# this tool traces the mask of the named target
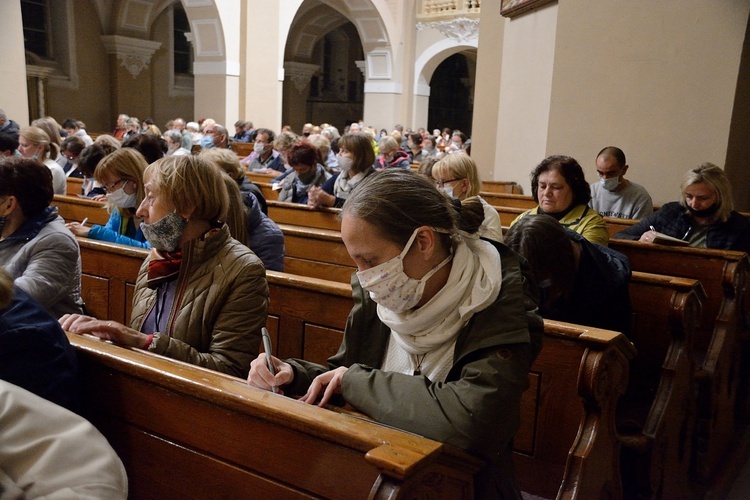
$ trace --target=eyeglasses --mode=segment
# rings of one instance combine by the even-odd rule
[[[463,178],[455,178],[455,179],[439,181],[440,180],[435,180],[434,182],[435,186],[440,187],[444,187],[445,184],[454,182],[465,179]]]
[[[117,186],[127,181],[125,180],[127,179],[120,179],[110,184],[104,184],[105,190],[106,188],[107,192],[111,192],[115,190]]]

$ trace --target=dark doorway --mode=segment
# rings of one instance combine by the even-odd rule
[[[430,93],[428,115],[428,126],[429,130],[437,128],[442,129],[446,127],[453,129],[458,129],[470,136],[473,113],[473,107],[475,72],[475,54],[457,53],[444,60],[436,69],[430,81]]]

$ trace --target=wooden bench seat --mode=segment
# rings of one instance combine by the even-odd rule
[[[633,269],[646,272],[655,272],[700,280],[706,294],[700,322],[695,335],[695,344],[698,390],[698,434],[694,474],[700,483],[706,484],[718,472],[718,468],[733,448],[737,434],[735,427],[735,414],[741,414],[745,403],[738,396],[738,389],[748,382],[740,379],[742,361],[740,338],[743,325],[743,297],[747,292],[747,278],[750,265],[747,254],[740,252],[685,247],[681,248],[647,244],[625,240],[610,240],[610,247],[626,255],[630,260]]]
[[[620,498],[619,454],[620,446],[615,428],[616,401],[627,385],[628,363],[635,353],[632,346],[621,334],[556,322],[545,322],[545,347],[532,368],[531,387],[523,396],[521,429],[517,435],[514,454],[519,482],[524,490],[540,496],[585,499],[608,494],[613,498]],[[268,271],[268,279],[271,296],[268,325],[275,339],[276,354],[282,357],[299,357],[322,363],[338,349],[352,301],[350,285]],[[90,245],[82,242],[82,259],[86,274],[108,283],[133,282],[147,251],[106,243]],[[108,304],[102,311],[122,311],[126,306],[120,302],[118,306]],[[83,295],[87,303],[95,290],[90,290],[84,280]],[[107,301],[123,301],[123,295],[107,294]],[[131,439],[137,438],[116,428],[115,434]],[[130,277],[113,276],[113,268]],[[110,375],[100,374],[94,380],[108,380]],[[164,453],[175,452],[168,441]],[[118,405],[126,404],[130,399],[118,398]],[[119,260],[113,260],[112,254],[119,254]],[[224,386],[220,386],[222,394],[228,391]]]
[[[77,196],[82,194],[83,179],[75,177],[66,177],[66,195],[71,196]]]

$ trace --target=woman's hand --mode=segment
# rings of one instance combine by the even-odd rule
[[[90,198],[95,201],[99,201],[103,202],[107,201],[107,195],[105,194],[100,194]]]
[[[654,243],[654,240],[658,233],[655,231],[651,230],[643,233],[639,239],[640,242],[647,243]]]
[[[85,226],[77,222],[66,223],[66,228],[68,228],[74,235],[84,237],[88,237],[89,231],[90,231],[90,227]]]
[[[332,395],[341,393],[341,383],[344,373],[349,369],[346,367],[340,367],[333,370],[329,371],[318,376],[314,379],[307,392],[299,401],[309,404],[315,404],[321,390],[325,389],[318,406],[323,407],[330,399]]]
[[[64,330],[76,334],[90,334],[104,340],[110,340],[120,345],[141,348],[146,348],[146,343],[150,336],[145,334],[114,321],[104,321],[88,316],[77,314],[67,314],[58,319],[63,329]]]
[[[294,379],[294,373],[292,367],[288,364],[273,356],[270,357],[276,372],[275,376],[268,370],[266,353],[261,353],[256,359],[252,361],[250,370],[247,380],[248,385],[269,391],[289,383]],[[279,393],[284,394],[279,388]]]
[[[308,196],[308,205],[314,208],[331,207],[335,205],[335,196],[329,194],[324,191],[321,187],[317,186],[312,186],[307,190]]]

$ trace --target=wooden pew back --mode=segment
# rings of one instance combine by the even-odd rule
[[[243,380],[141,351],[125,349],[85,337],[68,335],[78,352],[89,418],[109,440],[126,465],[131,498],[195,498],[200,497],[293,498],[312,497],[333,498],[402,498],[420,496],[432,498],[473,498],[473,475],[479,468],[479,462],[466,454],[443,444],[359,418],[300,403],[288,398],[248,387]],[[180,464],[165,473],[164,463]],[[301,463],[300,456],[309,457]]]
[[[105,225],[109,219],[109,214],[105,208],[105,203],[75,196],[59,195],[54,195],[51,205],[58,207],[59,215],[68,222],[80,222],[87,218],[89,224],[96,224]]]

